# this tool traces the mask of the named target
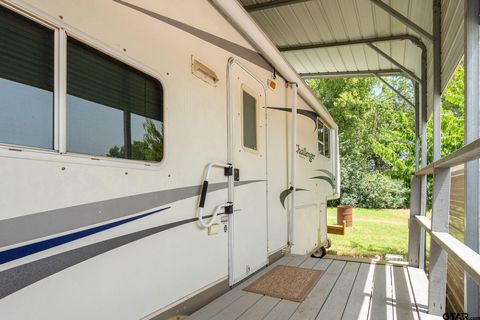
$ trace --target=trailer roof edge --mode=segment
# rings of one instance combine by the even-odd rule
[[[317,112],[332,129],[337,130],[337,125],[326,108],[316,97],[289,63],[283,56],[267,35],[262,31],[245,10],[242,5],[235,0],[210,0],[214,5],[248,40],[275,68],[287,81],[297,83],[299,96]]]

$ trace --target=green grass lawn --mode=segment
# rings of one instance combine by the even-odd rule
[[[328,235],[332,242],[332,246],[328,251],[329,254],[358,257],[366,257],[373,258],[378,255],[381,259],[385,259],[385,254],[390,253],[403,255],[406,262],[408,250],[408,225],[409,211],[405,209],[371,209],[353,208],[353,226],[348,228],[344,236],[331,234]],[[336,224],[336,208],[328,208],[328,224]]]

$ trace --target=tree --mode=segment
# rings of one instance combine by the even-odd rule
[[[376,78],[337,78],[329,79],[310,80],[308,84],[327,108],[339,126],[342,187],[342,195],[340,202],[356,206],[371,207],[391,207],[408,206],[410,179],[415,170],[415,142],[414,109],[394,92]],[[462,61],[458,67],[442,96],[442,120],[441,127],[442,157],[463,146],[464,106],[464,70]],[[410,100],[414,102],[414,93],[411,81],[402,76],[387,77],[388,82]],[[427,125],[428,147],[428,162],[432,161],[433,148],[432,135],[433,129],[431,120]]]
[[[398,207],[405,206],[408,200],[408,191],[403,180],[405,173],[412,171],[409,164],[415,146],[411,142],[414,135],[413,126],[408,122],[413,119],[414,113],[412,108],[403,101],[399,99],[387,88],[375,78],[346,78],[341,79],[323,79],[310,82],[311,88],[315,91],[334,118],[339,127],[342,186],[342,196],[341,203],[366,207]],[[406,95],[411,94],[408,90],[410,83],[397,76],[394,80],[399,86],[403,86]]]
[[[150,119],[145,119],[143,126],[145,133],[142,141],[134,141],[131,145],[131,159],[139,160],[154,161],[161,161],[163,157],[163,135],[156,127],[154,122]],[[125,158],[125,150],[124,146],[115,146],[109,149],[108,157]]]

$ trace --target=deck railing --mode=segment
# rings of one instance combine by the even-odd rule
[[[447,259],[448,255],[460,264],[471,278],[480,286],[480,255],[466,245],[448,233],[450,203],[451,168],[480,158],[480,139],[477,139],[455,152],[432,163],[417,171],[411,182],[411,205],[409,227],[409,264],[416,267],[423,266],[421,254],[425,239],[422,235],[422,229],[430,234],[429,285],[429,298],[428,302],[429,314],[442,315],[445,311],[447,273]],[[425,190],[426,176],[433,173],[432,219],[426,218],[424,208],[426,199]]]

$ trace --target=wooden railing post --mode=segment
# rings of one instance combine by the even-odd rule
[[[447,272],[447,263],[448,255],[435,240],[431,236],[430,248],[429,283],[429,295],[428,299],[429,307],[429,314],[442,315],[446,312],[446,294]],[[431,232],[448,232],[449,221],[450,199],[451,175],[450,168],[439,168],[434,170],[433,204]]]
[[[420,254],[420,246],[421,242],[420,239],[422,230],[418,224],[416,220],[415,216],[420,215],[421,211],[421,176],[415,176],[415,175],[411,177],[411,185],[410,206],[409,229],[408,252],[408,261],[410,266],[419,268]]]
[[[480,81],[479,77],[480,71],[479,57],[480,53],[479,43],[480,39],[480,29],[478,21],[478,14],[480,7],[478,0],[467,0],[465,3],[464,42],[465,46],[464,53],[465,78],[464,80],[465,92],[464,141],[466,145],[479,138],[480,134],[479,129]],[[466,245],[476,252],[480,252],[480,213],[479,194],[480,190],[479,171],[479,159],[465,163],[465,183],[464,187],[465,193],[465,205],[464,209],[465,219],[465,224],[464,241]],[[468,274],[465,274],[464,311],[473,317],[480,316],[480,288]]]
[[[426,216],[427,208],[427,176],[425,175],[420,177],[420,216]],[[419,250],[419,268],[424,270],[426,261],[426,233],[423,227],[420,231]]]

